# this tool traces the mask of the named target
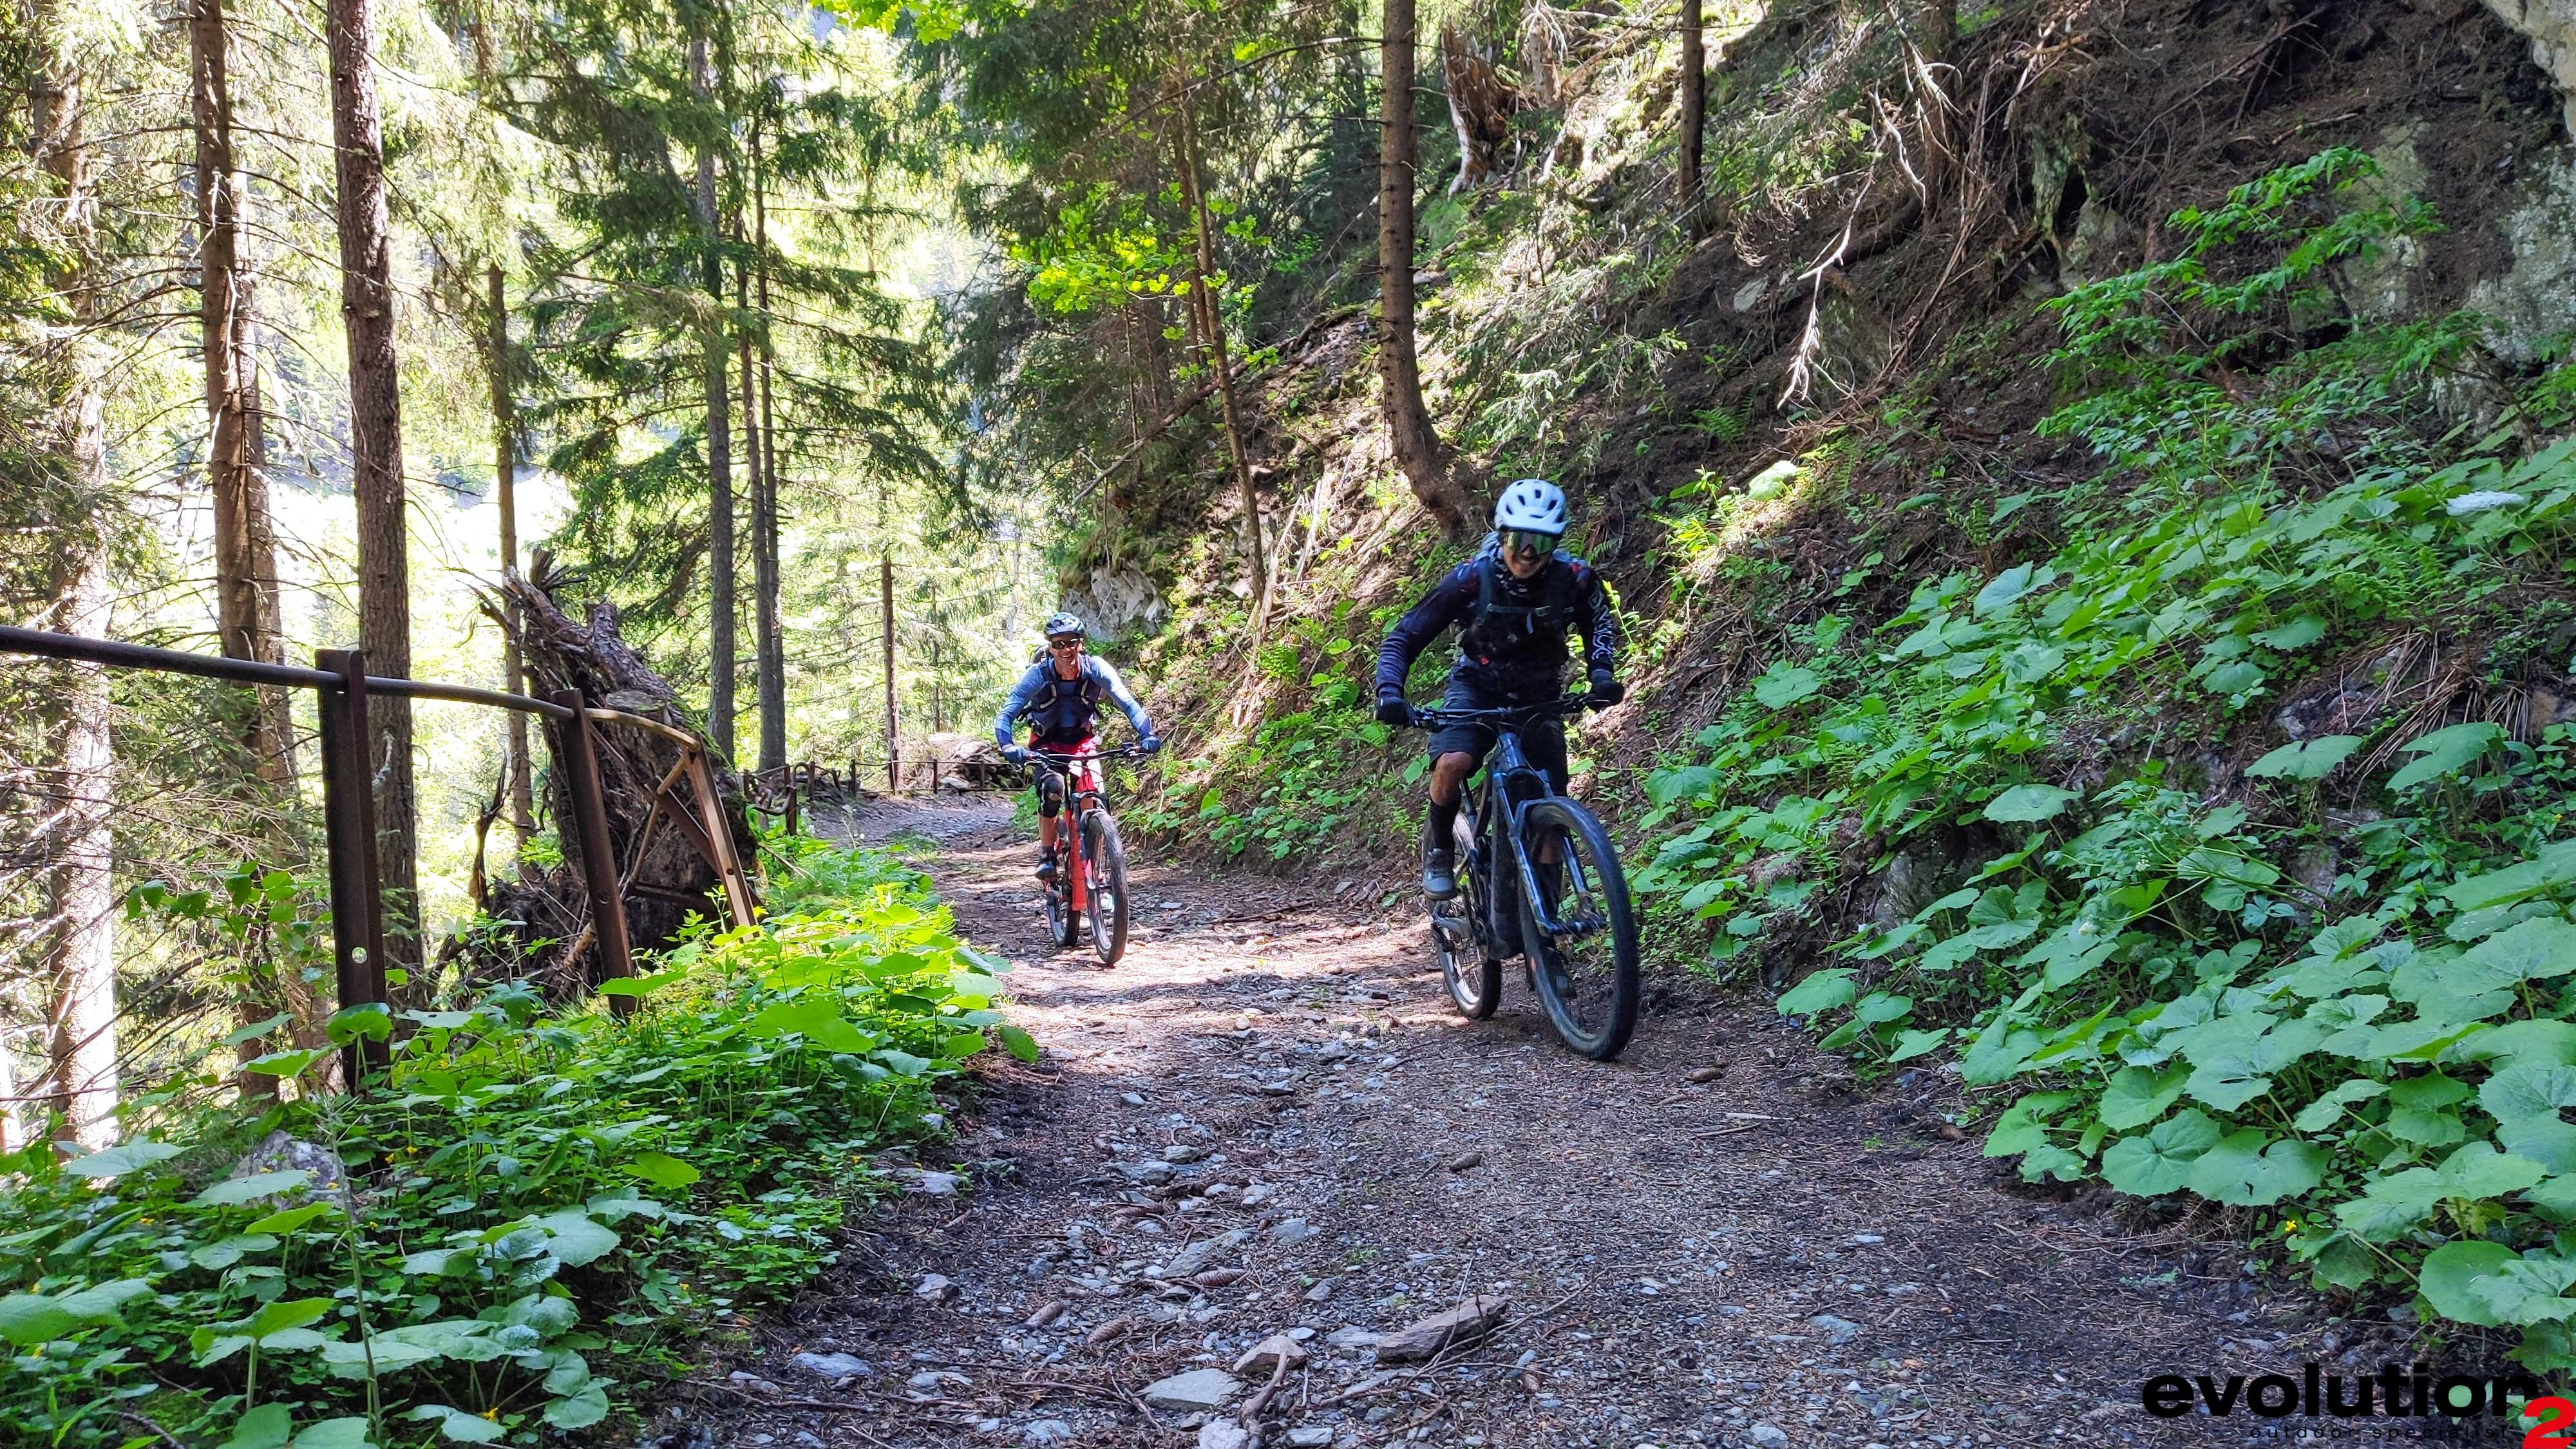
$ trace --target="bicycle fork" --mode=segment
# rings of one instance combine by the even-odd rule
[[[1588,935],[1602,928],[1604,922],[1588,917],[1563,922],[1552,914],[1551,894],[1542,888],[1537,875],[1538,864],[1520,843],[1526,838],[1521,827],[1521,808],[1512,812],[1512,857],[1516,870],[1518,885],[1530,907],[1530,914],[1541,933],[1547,937]],[[1564,871],[1577,899],[1586,891],[1586,882],[1579,863],[1570,849],[1560,852],[1567,858],[1555,863]]]

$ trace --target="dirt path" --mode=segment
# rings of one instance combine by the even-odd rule
[[[1005,1074],[947,1164],[982,1180],[970,1193],[914,1192],[855,1263],[734,1369],[719,1437],[749,1445],[1184,1444],[1199,1442],[1197,1413],[1141,1402],[1148,1384],[1196,1369],[1226,1369],[1264,1336],[1292,1331],[1312,1357],[1266,1414],[1269,1444],[1929,1446],[2252,1442],[2271,1421],[2150,1420],[2137,1406],[2140,1381],[2158,1371],[2264,1373],[2353,1350],[2351,1325],[2277,1326],[2223,1259],[2126,1237],[2097,1205],[2022,1195],[1940,1120],[1952,1086],[1928,1073],[1855,1100],[1838,1065],[1756,1010],[1664,1002],[1617,1066],[1584,1063],[1557,1046],[1515,978],[1497,1019],[1467,1024],[1449,1010],[1420,925],[1272,880],[1139,868],[1135,941],[1117,969],[1046,949],[1029,869],[1033,851],[996,804],[870,816],[864,831],[919,830],[939,842],[932,869],[965,934],[1016,962],[1014,1014],[1045,1046],[1039,1068]],[[1509,1298],[1508,1327],[1426,1371],[1380,1379],[1370,1339],[1480,1294]],[[839,1383],[800,1366],[797,1353],[850,1354],[871,1372]]]

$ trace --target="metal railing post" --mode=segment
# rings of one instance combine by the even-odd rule
[[[339,1009],[388,1000],[372,775],[368,767],[367,681],[362,651],[321,649],[316,656],[316,668],[337,677],[337,686],[317,691],[323,765],[325,823]],[[344,1080],[355,1091],[366,1076],[389,1066],[389,1043],[359,1038],[343,1049]]]
[[[575,712],[561,733],[564,748],[556,764],[565,775],[572,799],[573,825],[592,915],[600,981],[633,976],[631,948],[598,768],[596,740],[583,693],[576,688],[553,692],[551,701]],[[622,1016],[634,1010],[634,997],[613,997],[611,1011]]]

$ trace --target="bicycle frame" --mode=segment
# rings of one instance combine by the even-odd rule
[[[1494,725],[1497,740],[1485,764],[1485,778],[1476,815],[1477,831],[1489,853],[1497,850],[1491,832],[1499,832],[1508,843],[1514,883],[1540,930],[1551,937],[1575,929],[1551,915],[1536,877],[1535,865],[1522,845],[1524,818],[1532,803],[1558,795],[1547,774],[1530,763],[1520,738],[1523,729],[1545,715],[1568,713],[1581,706],[1579,700],[1569,697],[1544,704],[1471,711],[1432,710],[1419,712],[1430,721],[1480,721]],[[1513,904],[1496,889],[1489,891],[1487,930],[1504,919],[1504,910]],[[1487,878],[1492,885],[1500,885],[1489,870]],[[1513,788],[1531,781],[1535,788]]]
[[[1524,847],[1523,818],[1533,802],[1557,794],[1544,771],[1530,764],[1522,747],[1517,726],[1506,724],[1500,726],[1484,792],[1489,808],[1484,812],[1498,828],[1507,819],[1509,826],[1510,857],[1515,865],[1516,885],[1541,931],[1553,937],[1568,928],[1549,913],[1546,893],[1540,889],[1532,860]],[[1509,786],[1522,779],[1536,782],[1536,794],[1517,797]],[[1497,801],[1504,807],[1499,817],[1491,807]]]
[[[1081,827],[1087,815],[1105,808],[1105,778],[1097,768],[1082,768],[1102,761],[1143,755],[1141,747],[1131,745],[1112,750],[1093,749],[1075,753],[1057,752],[1033,745],[1030,749],[1030,768],[1065,777],[1067,784],[1060,831],[1070,832],[1070,839],[1059,836],[1067,854],[1067,909],[1078,914],[1089,908],[1089,860],[1087,839]]]

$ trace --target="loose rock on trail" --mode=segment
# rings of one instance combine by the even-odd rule
[[[1013,1015],[1045,1048],[1036,1067],[997,1069],[945,1160],[930,1161],[827,1279],[729,1361],[705,1366],[652,1424],[647,1441],[765,1445],[1677,1445],[1834,1446],[2244,1443],[2283,1421],[2148,1418],[2138,1388],[2153,1373],[2296,1373],[2305,1361],[2380,1364],[2346,1324],[2276,1322],[2226,1255],[2123,1231],[2099,1203],[2022,1190],[1942,1122],[1955,1082],[1910,1072],[1867,1094],[1760,1003],[1651,1002],[1636,1042],[1615,1066],[1584,1062],[1557,1045],[1513,972],[1502,1013],[1474,1024],[1451,1011],[1418,914],[1272,879],[1130,862],[1135,929],[1117,967],[1046,946],[1026,839],[996,802],[905,809],[878,803],[854,823],[870,839],[916,830],[937,842],[927,864],[966,937],[1015,961]]]

